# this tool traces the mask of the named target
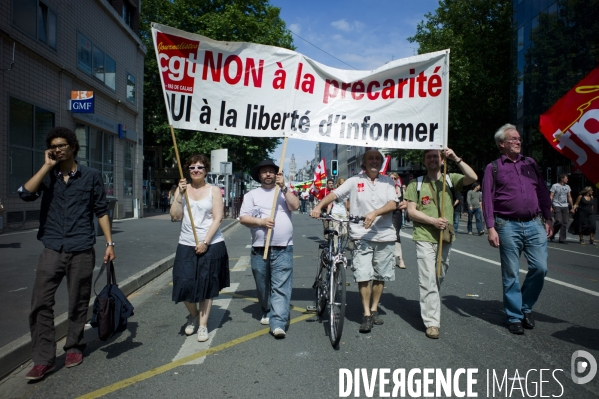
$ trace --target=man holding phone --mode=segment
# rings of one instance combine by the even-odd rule
[[[39,259],[32,296],[32,304],[29,319],[32,343],[32,358],[34,365],[25,378],[29,380],[40,380],[55,367],[56,349],[53,306],[55,294],[63,278],[67,276],[69,325],[64,349],[66,353],[65,367],[75,367],[83,361],[83,334],[91,292],[95,256],[94,245],[96,240],[93,219],[94,213],[107,240],[104,261],[112,261],[115,257],[108,214],[108,208],[101,173],[97,170],[78,164],[75,158],[80,147],[75,133],[64,127],[55,127],[47,134],[44,163],[38,172],[17,191],[23,201],[34,201],[43,194],[40,212],[40,224],[37,237],[45,246]]]

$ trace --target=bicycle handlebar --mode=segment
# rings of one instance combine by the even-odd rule
[[[354,216],[350,214],[348,218],[349,219],[339,219],[330,214],[326,213],[327,212],[322,212],[320,216],[320,219],[337,221],[337,222],[348,223],[358,223],[365,220],[366,219],[362,216]]]

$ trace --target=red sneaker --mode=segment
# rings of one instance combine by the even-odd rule
[[[82,363],[83,359],[83,353],[74,352],[72,353],[67,353],[66,357],[65,366],[67,368],[74,367]]]
[[[51,371],[55,368],[55,364],[52,364],[48,365],[34,365],[32,369],[26,374],[25,378],[28,380],[39,380],[43,378],[47,373]]]

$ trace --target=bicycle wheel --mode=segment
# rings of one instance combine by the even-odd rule
[[[346,273],[344,264],[337,264],[337,269],[331,279],[331,286],[330,284],[331,293],[330,298],[331,298],[329,311],[330,315],[330,332],[329,337],[333,347],[337,346],[341,338],[345,316],[346,294]]]
[[[327,250],[323,250],[320,255],[318,268],[318,272],[315,283],[316,293],[316,311],[318,316],[322,316],[326,308],[327,301],[328,295],[328,269],[326,265]]]

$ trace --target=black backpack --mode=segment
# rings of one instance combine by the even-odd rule
[[[106,268],[107,280],[107,284],[100,293],[96,295],[93,307],[93,313],[90,324],[98,330],[99,339],[104,342],[117,333],[127,330],[127,319],[134,315],[134,308],[127,298],[118,287],[114,270],[114,266],[112,261],[109,263],[103,263],[102,267],[94,283],[94,292],[96,294],[95,285]]]

